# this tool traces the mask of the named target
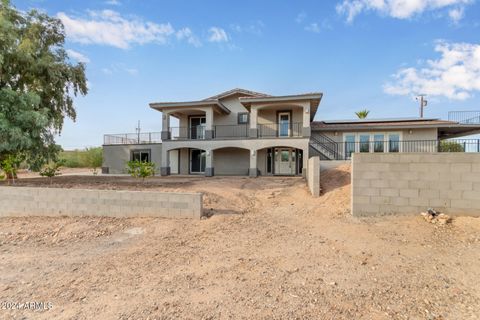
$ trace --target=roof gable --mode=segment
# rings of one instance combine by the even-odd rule
[[[209,97],[203,100],[219,100],[235,95],[239,95],[243,97],[269,97],[270,95],[258,92],[248,90],[239,88],[235,88],[221,93],[214,96]]]

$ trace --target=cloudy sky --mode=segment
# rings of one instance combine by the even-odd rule
[[[134,132],[137,121],[141,121],[142,131],[161,131],[161,114],[148,108],[148,102],[200,99],[236,87],[278,95],[320,91],[325,94],[315,119],[351,119],[359,109],[370,109],[370,118],[418,116],[418,106],[413,97],[419,93],[427,94],[429,102],[425,116],[446,118],[449,110],[480,110],[480,0],[399,0],[261,1],[252,0],[232,1],[185,1],[136,1],[132,0],[80,1],[14,0],[13,5],[22,10],[37,8],[57,17],[64,23],[67,36],[66,47],[72,60],[85,63],[90,91],[88,96],[76,99],[78,118],[76,123],[68,121],[58,141],[66,149],[101,145],[103,133]]]

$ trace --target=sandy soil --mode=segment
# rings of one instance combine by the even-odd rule
[[[427,223],[419,215],[354,219],[349,213],[349,168],[345,166],[322,173],[323,196],[311,199],[302,178],[180,178],[154,178],[144,185],[125,177],[56,177],[53,186],[201,191],[206,193],[205,207],[212,217],[200,220],[76,218],[0,218],[0,301],[50,301],[54,308],[45,311],[15,310],[0,310],[0,318],[27,319],[328,319],[480,319],[480,218],[458,217],[448,226],[439,226]],[[25,179],[19,183],[26,185],[46,184],[43,179]]]

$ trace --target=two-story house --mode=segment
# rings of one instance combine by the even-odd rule
[[[151,102],[150,107],[161,112],[162,132],[104,135],[104,159],[103,172],[124,174],[127,161],[135,159],[154,162],[160,175],[182,174],[203,175],[207,176],[220,175],[304,175],[308,157],[318,155],[323,160],[348,160],[353,152],[434,152],[445,151],[444,140],[480,132],[480,113],[468,112],[454,115],[462,118],[457,121],[419,118],[369,120],[313,121],[322,98],[322,92],[292,95],[274,96],[242,89],[234,89],[202,100],[181,102]],[[462,151],[480,151],[479,140],[464,140],[462,145],[457,141],[453,146]]]

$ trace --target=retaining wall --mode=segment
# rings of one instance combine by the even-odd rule
[[[474,153],[416,153],[382,154],[354,153],[352,161],[352,186],[351,211],[353,215],[360,216],[406,213],[417,214],[431,207],[443,212],[453,215],[471,215],[480,216],[480,154]]]
[[[307,168],[307,172],[306,177],[308,186],[310,190],[310,191],[314,197],[318,197],[320,194],[320,161],[319,157],[312,157],[308,159]]]
[[[200,218],[202,214],[202,193],[172,193],[141,191],[115,190],[96,190],[74,189],[19,187],[0,187],[0,216],[99,216],[122,217],[156,217],[179,218]]]

